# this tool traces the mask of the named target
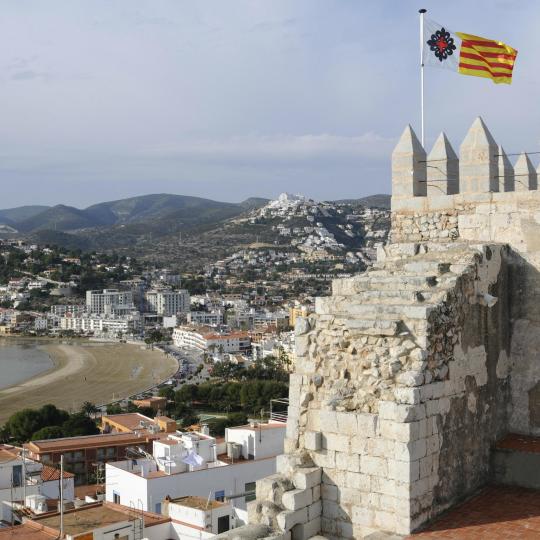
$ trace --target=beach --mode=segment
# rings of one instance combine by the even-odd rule
[[[4,389],[0,390],[0,425],[4,423],[12,413],[25,408],[37,408],[48,403],[54,403],[57,407],[70,411],[78,410],[84,401],[100,404],[127,397],[147,389],[171,377],[177,371],[177,363],[174,358],[168,357],[161,351],[144,349],[136,345],[113,343],[103,343],[86,341],[58,342],[45,340],[42,344],[37,345],[48,353],[54,365],[51,369],[27,380]]]

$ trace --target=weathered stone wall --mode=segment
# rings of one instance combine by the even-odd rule
[[[504,431],[508,398],[508,374],[500,366],[509,354],[509,334],[504,313],[508,307],[504,247],[497,246],[476,252],[459,245],[456,249],[386,260],[377,271],[335,283],[335,296],[319,300],[316,314],[297,328],[300,356],[291,387],[291,406],[286,449],[291,453],[308,450],[313,463],[322,468],[322,532],[329,538],[360,538],[371,531],[382,530],[406,534],[487,479],[490,446]],[[484,294],[503,295],[492,308],[487,307]]]
[[[404,214],[396,213],[392,215],[391,236],[390,242],[394,243],[401,243],[435,241],[441,241],[448,242],[457,240],[459,237],[458,222],[458,213],[455,209],[450,211],[423,213]]]
[[[459,159],[443,134],[428,157],[411,128],[407,127],[392,156],[392,220],[391,243],[379,252],[379,261],[367,273],[334,282],[332,297],[317,299],[315,315],[297,321],[297,367],[291,378],[289,417],[285,450],[277,477],[257,484],[258,500],[250,507],[250,520],[267,531],[251,538],[308,539],[318,532],[330,539],[359,539],[372,532],[409,533],[492,478],[489,455],[493,443],[509,431],[540,434],[540,194],[537,190],[537,175],[527,155],[520,156],[514,168],[479,118],[461,145]],[[308,474],[311,481],[297,480]]]

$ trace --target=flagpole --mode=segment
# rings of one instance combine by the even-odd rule
[[[419,10],[420,18],[420,82],[421,90],[420,88],[421,114],[421,143],[424,148],[424,57],[423,53],[424,49],[423,43],[424,39],[424,15],[427,10],[423,8]]]

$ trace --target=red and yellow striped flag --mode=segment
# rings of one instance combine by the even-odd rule
[[[488,39],[474,35],[457,32],[455,33],[462,39],[460,52],[458,72],[465,75],[469,75],[490,78],[496,83],[503,83],[510,84],[512,80],[512,72],[518,51],[502,42]]]
[[[434,21],[425,18],[422,56],[424,65],[431,65],[456,71],[461,74],[489,78],[495,83],[503,83],[510,84],[512,80],[512,74],[518,51],[502,42],[460,32],[454,32]]]

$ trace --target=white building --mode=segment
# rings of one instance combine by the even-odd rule
[[[75,315],[79,315],[85,312],[86,308],[83,304],[73,304],[69,305],[63,304],[53,305],[50,308],[51,315],[64,316],[68,313]]]
[[[251,348],[251,337],[245,332],[216,333],[215,329],[204,327],[199,327],[179,326],[173,331],[172,338],[175,346],[192,348],[204,351],[213,350],[223,353],[248,352]]]
[[[180,539],[187,538],[191,538],[194,529],[202,532],[210,538],[214,535],[224,533],[232,528],[235,518],[232,506],[230,502],[222,502],[202,497],[189,496],[172,499],[167,497],[163,504],[163,514],[170,517]],[[180,528],[183,524],[184,528]],[[196,538],[200,538],[197,534]]]
[[[21,448],[5,445],[0,445],[0,521],[10,522],[12,515],[12,501],[22,502],[26,498],[27,504],[31,504],[36,500],[41,501],[42,511],[47,505],[47,499],[59,499],[59,488],[60,470],[33,460],[27,457],[23,458]],[[64,472],[63,483],[65,500],[70,501],[74,500],[74,477],[72,473]]]
[[[188,323],[193,325],[197,325],[216,326],[223,325],[224,321],[223,312],[221,311],[213,311],[209,312],[203,311],[191,311],[187,316]]]
[[[217,455],[217,446],[214,438],[200,433],[187,435],[179,433],[154,442],[153,456],[106,464],[106,500],[124,505],[136,504],[141,501],[144,510],[161,512],[164,499],[168,496],[172,498],[188,496],[197,496],[209,500],[221,501],[230,499],[235,509],[245,510],[246,503],[255,498],[255,481],[276,472],[276,456],[282,453],[286,423],[277,423],[273,424],[264,424],[257,430],[248,426],[231,434],[231,440],[226,439],[227,455]]]
[[[155,312],[159,315],[165,316],[169,316],[189,311],[190,305],[190,296],[187,290],[181,289],[183,290],[155,290],[147,291],[145,295],[147,306],[149,311]]]
[[[118,310],[126,310],[130,311],[134,309],[133,300],[133,295],[131,291],[120,291],[116,289],[104,289],[103,291],[91,290],[86,292],[86,305],[89,313],[100,314],[111,314],[115,312],[118,313]]]
[[[131,334],[139,329],[140,325],[140,317],[138,312],[133,312],[128,316],[119,317],[110,315],[99,316],[91,315],[72,316],[69,314],[60,318],[60,322],[59,326],[61,330],[71,330],[77,333],[91,333],[97,336],[102,336],[117,337],[121,335]]]

